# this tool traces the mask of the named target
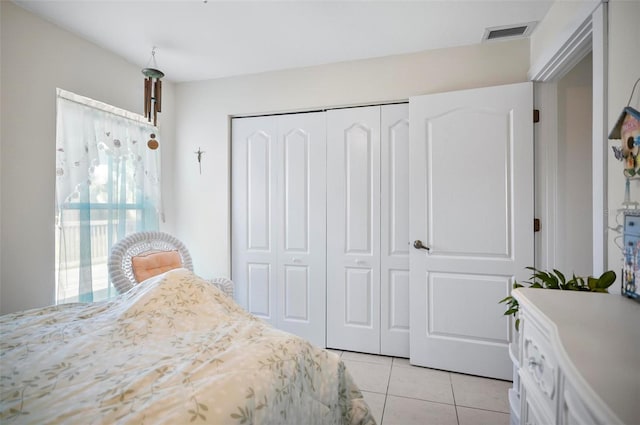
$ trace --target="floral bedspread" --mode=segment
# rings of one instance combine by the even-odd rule
[[[69,304],[0,316],[0,423],[165,424],[209,423],[220,424],[375,424],[366,403],[337,355],[313,346],[304,340],[273,328],[250,315],[211,284],[184,269],[177,269],[151,279],[109,302],[90,304]]]

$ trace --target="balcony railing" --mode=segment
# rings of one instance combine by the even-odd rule
[[[56,226],[56,259],[55,263],[56,283],[56,303],[78,302],[79,298],[80,274],[80,261],[81,257],[80,246],[80,221],[65,221],[63,233],[60,228]],[[97,301],[109,298],[115,295],[116,291],[109,282],[107,264],[111,245],[108,234],[109,220],[93,220],[90,225],[91,269],[93,300]],[[65,264],[60,264],[60,253],[61,242],[63,254],[66,258]]]

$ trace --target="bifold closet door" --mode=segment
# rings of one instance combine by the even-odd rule
[[[324,112],[232,119],[232,277],[238,288],[237,300],[250,312],[279,328],[303,337],[320,346],[325,347],[326,294],[326,125]]]
[[[277,166],[274,165],[277,137],[276,120],[272,117],[252,117],[232,120],[232,210],[231,214],[232,240],[232,277],[234,281],[237,301],[249,312],[276,326],[275,306],[276,302],[276,280],[277,250],[274,230],[276,221],[274,208],[276,204]]]
[[[381,271],[380,275],[381,289],[381,319],[380,354],[409,358],[409,250],[410,246],[409,225],[409,104],[401,104],[381,106],[381,201],[380,215],[381,219]]]
[[[326,320],[326,125],[325,114],[321,112],[284,115],[277,116],[278,136],[278,165],[278,200],[275,233],[278,241],[277,258],[277,327],[303,337],[318,346],[325,348]]]
[[[376,353],[380,351],[380,106],[331,110],[327,112],[327,299],[329,309],[327,316],[327,346],[349,350]]]

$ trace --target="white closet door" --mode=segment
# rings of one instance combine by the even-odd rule
[[[379,213],[380,197],[380,106],[334,110],[327,111],[327,306],[327,346],[349,350],[376,353],[380,353],[380,217]]]
[[[236,286],[236,299],[247,311],[275,325],[276,281],[275,277],[277,260],[276,240],[273,232],[276,222],[274,216],[276,177],[276,168],[274,164],[275,147],[277,139],[276,122],[272,117],[257,117],[251,118],[233,119],[232,125],[232,277]]]
[[[381,276],[381,354],[403,357],[409,357],[409,208],[409,104],[399,104],[397,105],[386,105],[381,107]]]
[[[325,348],[326,296],[326,123],[325,114],[321,112],[277,116],[278,136],[278,207],[276,232],[278,240],[277,295],[278,315],[277,324],[279,328],[303,337],[318,346]]]

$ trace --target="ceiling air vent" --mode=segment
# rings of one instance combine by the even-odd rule
[[[518,38],[525,38],[529,36],[535,26],[536,22],[531,22],[522,24],[501,26],[488,28],[486,29],[482,40],[485,41],[489,41]]]

